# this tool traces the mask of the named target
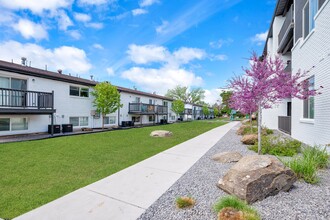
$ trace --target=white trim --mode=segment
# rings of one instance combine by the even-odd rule
[[[302,43],[301,44],[300,48],[302,48],[309,39],[314,33],[315,32],[315,28],[311,30],[309,34],[308,34],[306,38],[304,38]]]
[[[325,7],[330,1],[330,0],[326,0],[323,4],[322,6],[318,11],[314,17],[314,20],[316,20],[321,13]]]
[[[314,119],[300,118],[299,122],[300,120],[300,123],[310,124],[314,124]]]
[[[300,37],[295,43],[291,50],[291,51],[295,50],[295,48],[299,45],[302,40],[302,37]]]

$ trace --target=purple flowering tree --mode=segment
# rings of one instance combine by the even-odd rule
[[[306,79],[307,73],[298,72],[298,73],[292,75],[284,71],[284,65],[282,60],[278,57],[272,58],[267,56],[262,59],[258,58],[257,54],[254,52],[250,60],[251,66],[243,71],[246,73],[242,76],[234,76],[229,82],[229,87],[232,89],[233,93],[231,100],[231,105],[236,109],[246,113],[258,112],[258,154],[261,154],[261,136],[262,114],[262,110],[270,108],[275,104],[286,98],[293,98],[306,99],[310,96],[314,96],[319,93],[315,90],[308,90],[308,80]]]

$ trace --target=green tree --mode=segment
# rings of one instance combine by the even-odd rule
[[[221,112],[222,114],[226,114],[229,115],[231,111],[231,108],[229,107],[229,103],[232,93],[231,91],[225,91],[220,94],[220,95],[222,99],[222,105]]]
[[[201,104],[203,103],[203,99],[205,98],[205,91],[201,88],[194,88],[190,90],[189,89],[188,87],[178,85],[173,89],[169,89],[166,94],[167,97],[172,98],[176,100],[180,100],[184,102],[184,103]]]
[[[202,108],[203,114],[205,116],[209,116],[210,113],[209,110],[208,106],[204,105]]]
[[[214,108],[214,117],[218,117],[219,113],[219,112],[218,108]]]
[[[91,93],[95,98],[93,102],[94,106],[96,107],[96,111],[102,114],[102,130],[104,127],[104,117],[108,114],[115,112],[118,108],[123,107],[120,103],[120,94],[115,86],[111,85],[111,83],[107,82],[103,82],[96,85]]]
[[[177,115],[181,115],[184,111],[184,102],[181,100],[175,100],[174,102],[173,100],[172,107],[172,111],[176,113]]]

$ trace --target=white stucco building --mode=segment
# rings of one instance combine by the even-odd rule
[[[319,91],[323,94],[304,100],[300,100],[295,98],[284,100],[272,109],[267,110],[263,110],[263,123],[268,127],[274,129],[278,129],[290,134],[294,138],[311,145],[317,144],[323,145],[330,144],[330,36],[330,4],[329,0],[278,0],[264,50],[264,53],[272,56],[279,55],[287,65],[286,69],[289,74],[294,74],[300,71],[304,71],[308,72],[309,89],[317,89],[321,86],[325,87]]]
[[[153,124],[163,122],[173,122],[177,119],[175,113],[171,112],[172,99],[162,96],[121,87],[117,87],[121,95],[122,108],[104,118],[96,113],[96,109],[93,105],[93,97],[90,93],[97,82],[63,74],[60,70],[57,72],[52,72],[12,63],[0,61],[0,136],[30,133],[47,132],[53,118],[53,123],[59,125],[73,124],[73,129],[90,128],[101,128],[103,119],[106,127],[117,126],[131,126],[131,120],[136,124]]]

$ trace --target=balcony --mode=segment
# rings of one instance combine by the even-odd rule
[[[168,114],[168,107],[166,106],[157,105],[141,103],[129,103],[129,114],[149,115],[156,114],[160,115],[164,115]]]
[[[186,108],[185,107],[184,114],[187,115],[192,115],[192,109]]]
[[[278,129],[281,131],[291,135],[291,116],[278,116]]]
[[[54,105],[54,93],[40,92],[35,91],[19,90],[14,89],[0,88],[0,113],[3,114],[51,114],[55,112]]]
[[[294,22],[294,16],[293,3],[290,8],[286,14],[286,17],[281,29],[278,35],[278,43],[279,41],[278,49],[277,53],[287,54],[285,53],[290,52],[293,46],[293,42]]]

